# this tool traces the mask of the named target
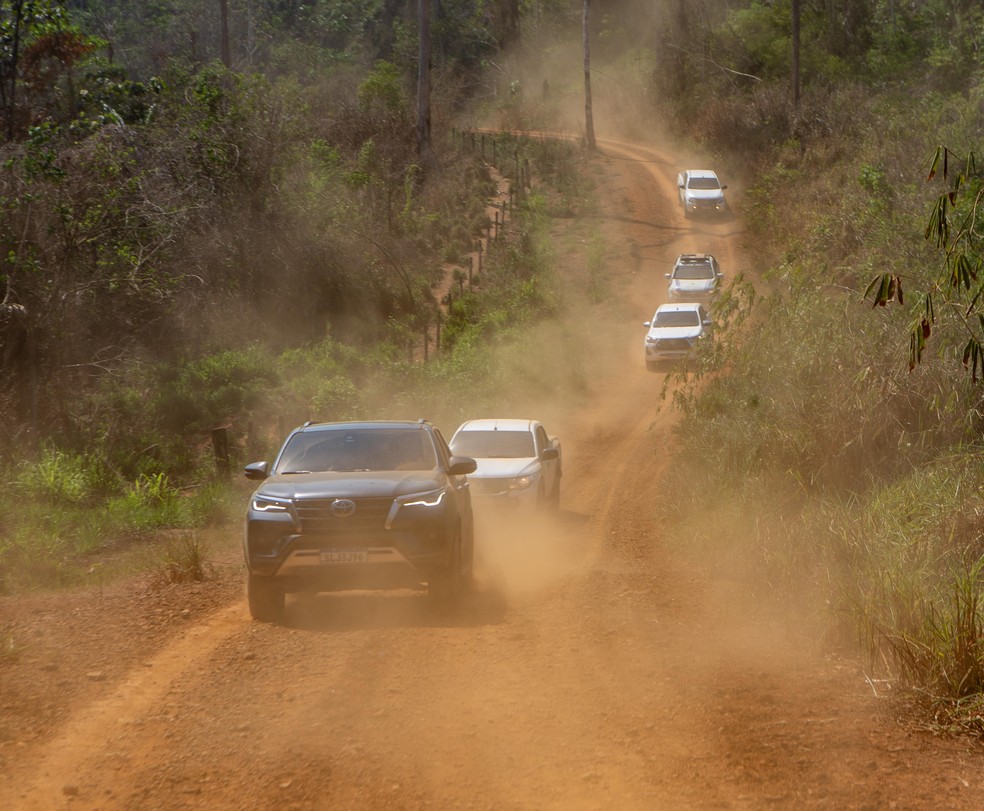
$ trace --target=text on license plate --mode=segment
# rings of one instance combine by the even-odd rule
[[[368,563],[368,550],[356,548],[346,549],[330,549],[321,551],[321,564],[347,564]]]

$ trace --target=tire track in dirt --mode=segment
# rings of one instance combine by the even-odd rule
[[[708,570],[667,548],[656,520],[659,494],[673,482],[669,465],[674,415],[659,403],[663,376],[644,371],[641,324],[666,293],[663,271],[678,252],[714,251],[730,276],[742,260],[734,240],[735,222],[691,223],[674,206],[676,168],[655,149],[613,139],[599,139],[607,158],[594,159],[606,175],[599,225],[610,248],[615,302],[579,325],[583,330],[610,333],[612,351],[593,383],[593,402],[558,425],[566,451],[561,514],[542,521],[491,521],[480,539],[489,562],[479,589],[454,619],[432,614],[416,592],[344,593],[290,600],[284,627],[250,623],[240,602],[221,610],[161,650],[149,668],[134,668],[109,696],[75,715],[37,761],[10,759],[7,785],[0,786],[0,807],[35,809],[428,809],[579,809],[984,807],[983,758],[960,741],[938,741],[899,730],[869,695],[855,666],[819,655],[792,618],[769,617],[738,584],[710,577]]]
[[[127,738],[138,737],[127,733],[127,727],[143,724],[146,717],[154,714],[178,677],[201,664],[213,650],[248,621],[244,605],[237,603],[218,611],[161,650],[147,662],[137,665],[110,694],[73,716],[56,737],[34,758],[32,775],[25,781],[6,780],[0,788],[0,807],[23,809],[27,811],[50,811],[75,796],[87,780],[88,760],[108,744],[125,762],[132,756],[127,750]]]

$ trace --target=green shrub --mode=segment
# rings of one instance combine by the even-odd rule
[[[57,504],[81,504],[89,500],[100,490],[101,478],[98,472],[94,468],[91,459],[83,456],[49,448],[45,448],[37,462],[22,461],[14,485],[32,498]]]

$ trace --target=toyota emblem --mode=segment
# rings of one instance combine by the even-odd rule
[[[330,510],[333,515],[341,518],[348,517],[354,514],[356,510],[356,505],[354,501],[347,499],[336,499],[330,506]]]

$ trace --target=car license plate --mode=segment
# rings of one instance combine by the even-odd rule
[[[368,550],[356,548],[350,549],[330,549],[321,551],[321,563],[327,565],[368,563]]]

